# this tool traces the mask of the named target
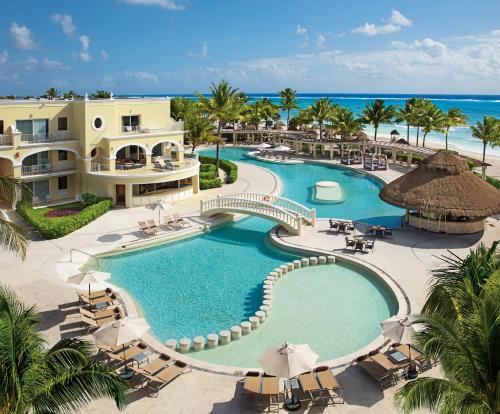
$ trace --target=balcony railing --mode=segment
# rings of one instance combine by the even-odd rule
[[[12,137],[9,135],[0,134],[0,146],[11,146],[12,144]]]
[[[41,175],[61,172],[75,170],[75,165],[74,161],[61,161],[57,163],[50,163],[40,164],[34,165],[22,166],[22,173],[21,171],[22,176],[28,176]]]
[[[181,162],[173,161],[171,165],[165,164],[159,164],[156,168],[155,165],[139,167],[137,164],[129,167],[117,165],[114,171],[110,171],[110,165],[102,163],[91,163],[91,172],[99,174],[108,175],[134,176],[141,175],[175,174],[175,173],[199,166],[199,161],[196,159],[188,159]]]
[[[150,134],[157,134],[170,132],[177,131],[182,131],[184,127],[184,121],[172,121],[168,125],[159,127],[150,127],[142,125],[136,126],[128,126],[122,125],[121,132],[127,135]]]
[[[54,131],[56,132],[43,133],[25,134],[21,134],[21,143],[37,143],[56,142],[72,140],[74,139],[70,132],[71,131]]]

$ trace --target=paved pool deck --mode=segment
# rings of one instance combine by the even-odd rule
[[[75,293],[57,274],[56,266],[61,257],[68,256],[70,248],[77,248],[83,251],[115,247],[142,239],[137,227],[137,220],[158,219],[158,212],[142,207],[130,209],[113,209],[92,223],[65,237],[55,240],[42,240],[35,238],[29,247],[27,259],[23,262],[8,252],[0,251],[0,282],[11,285],[25,302],[37,306],[42,318],[41,329],[48,343],[53,344],[62,337],[75,335],[81,328],[76,312]],[[469,249],[482,241],[487,244],[500,237],[500,225],[498,220],[489,218],[484,234],[469,236],[447,236],[409,230],[395,231],[392,239],[377,240],[375,252],[366,254],[355,253],[355,258],[382,269],[401,285],[408,297],[413,312],[417,312],[424,302],[429,278],[428,272],[439,262],[434,256],[446,253],[448,249],[461,256],[466,255]],[[151,398],[136,390],[131,393],[125,413],[245,413],[256,412],[242,404],[240,378],[194,370],[177,379],[160,391],[158,398]],[[397,413],[392,400],[394,393],[402,384],[382,392],[374,381],[357,368],[348,366],[336,370],[336,374],[344,389],[346,404],[331,407],[315,406],[298,412],[319,413]],[[199,217],[199,201],[216,195],[247,191],[251,192],[278,193],[281,185],[276,176],[264,169],[248,164],[240,164],[239,178],[236,183],[224,186],[220,189],[205,191],[189,200],[177,203],[167,213],[179,212],[193,222],[193,226],[204,226],[208,221]],[[316,228],[308,230],[301,236],[291,236],[283,232],[278,232],[279,242],[322,252],[333,252],[341,257],[354,255],[344,250],[344,238],[330,233],[326,221],[319,219]],[[101,400],[91,404],[80,412],[90,414],[106,412],[113,413],[118,412],[111,401]],[[374,174],[389,182],[400,175],[402,171],[389,169]],[[433,368],[424,375],[440,376],[439,369]]]

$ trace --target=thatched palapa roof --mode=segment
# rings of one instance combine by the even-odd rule
[[[449,214],[456,216],[463,216],[481,218],[495,215],[500,213],[500,191],[472,173],[463,161],[445,151],[438,151],[437,153],[423,160],[418,167],[385,186],[380,192],[380,198],[389,203],[403,208],[444,215]]]

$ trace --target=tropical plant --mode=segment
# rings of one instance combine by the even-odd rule
[[[288,130],[290,120],[290,111],[294,109],[299,109],[298,101],[296,95],[296,91],[290,88],[285,88],[279,92],[281,106],[280,107],[282,110],[287,111],[287,118],[286,125]]]
[[[186,118],[187,114],[191,112],[194,108],[196,106],[196,102],[192,99],[184,97],[173,97],[170,102],[170,108],[171,116],[174,120],[178,121],[182,119],[183,120]]]
[[[411,118],[413,125],[417,127],[416,138],[416,146],[420,145],[419,144],[419,136],[420,130],[423,125],[425,115],[431,105],[433,105],[431,101],[426,99],[419,98],[415,98],[415,100],[412,106]]]
[[[433,104],[428,104],[430,105],[426,105],[420,121],[420,125],[424,134],[422,142],[422,146],[425,147],[425,143],[426,137],[431,131],[440,132],[445,132],[446,118],[446,114],[441,111],[438,107]]]
[[[332,128],[335,132],[335,133],[340,135],[342,140],[350,140],[353,134],[357,134],[362,131],[364,126],[364,122],[363,118],[356,118],[353,113],[349,108],[342,107],[338,108],[333,111],[332,124]]]
[[[489,144],[492,148],[500,145],[500,121],[498,118],[490,116],[484,116],[483,121],[477,121],[476,124],[470,126],[472,132],[472,136],[482,141],[483,143],[483,149],[482,162],[485,163],[486,148]]]
[[[200,105],[203,111],[208,115],[208,119],[217,124],[216,156],[216,164],[217,170],[219,169],[220,151],[220,145],[222,141],[221,136],[221,131],[223,123],[230,121],[234,113],[234,108],[232,108],[234,101],[234,97],[238,90],[231,87],[228,82],[223,80],[218,84],[212,83],[210,87],[211,96],[207,97],[198,93],[196,94],[199,100]]]
[[[375,101],[371,102],[367,102],[363,111],[363,117],[365,122],[374,125],[374,141],[378,140],[377,139],[377,132],[380,124],[391,124],[396,112],[396,107],[393,105],[386,106],[384,100],[380,99],[376,99]]]
[[[92,99],[107,99],[111,98],[111,93],[107,91],[103,90],[96,90],[91,96]]]
[[[78,93],[73,90],[69,90],[62,95],[64,99],[68,99],[81,98],[82,96],[78,94]]]
[[[24,260],[26,256],[26,252],[28,243],[28,232],[24,227],[16,224],[6,219],[3,211],[0,208],[0,246],[1,246],[19,255]],[[20,180],[4,176],[0,176],[0,193],[7,203],[14,206],[19,196],[27,194],[27,189]]]
[[[265,123],[266,127],[272,126],[274,121],[275,122],[280,119],[279,118],[279,106],[275,104],[273,104],[271,100],[269,98],[265,97],[264,97],[261,102],[262,102],[262,113]]]
[[[449,108],[446,114],[445,125],[445,147],[448,151],[448,136],[450,128],[460,126],[467,125],[468,117],[463,113],[461,109],[453,107],[454,108]]]
[[[410,98],[405,101],[405,105],[403,108],[399,108],[398,112],[396,114],[396,123],[402,122],[406,122],[407,132],[407,140],[409,143],[410,135],[410,128],[413,124],[413,107],[415,104],[417,98]]]
[[[306,109],[300,109],[297,115],[291,118],[289,124],[289,128],[293,128],[300,129],[304,126],[313,122],[313,118],[309,110],[309,108],[304,108]]]
[[[52,88],[48,88],[44,93],[43,97],[50,100],[56,99],[60,94],[60,90],[59,92],[56,88],[50,87]]]
[[[314,121],[318,122],[320,133],[320,139],[324,138],[323,137],[323,128],[325,121],[332,118],[333,112],[332,114],[333,108],[332,103],[330,99],[325,97],[315,101],[312,105],[309,106],[307,110],[309,115]]]
[[[422,377],[407,383],[396,393],[395,399],[397,404],[405,413],[420,409],[428,409],[442,414],[455,413],[485,413],[494,414],[499,412],[500,404],[500,354],[498,350],[500,346],[500,265],[497,241],[488,249],[481,245],[466,258],[461,260],[458,256],[443,258],[447,266],[433,271],[434,281],[421,316],[414,321],[425,328],[415,336],[415,342],[426,358],[436,359],[440,364],[446,378],[436,378]]]
[[[93,345],[87,341],[76,339],[62,339],[52,347],[47,349],[41,334],[37,331],[36,327],[40,320],[34,307],[29,307],[21,302],[12,289],[0,284],[0,413],[19,414],[66,413],[77,412],[92,400],[105,397],[112,398],[119,409],[124,407],[127,384],[103,363],[94,361],[91,356]]]
[[[187,138],[188,142],[192,145],[192,152],[194,152],[196,147],[201,144],[207,142],[211,142],[213,137],[213,124],[206,118],[198,115],[192,110],[185,118],[184,126],[187,131]]]

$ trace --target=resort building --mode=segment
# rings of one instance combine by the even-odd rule
[[[21,179],[32,192],[33,204],[41,205],[53,202],[71,201],[86,192],[101,196],[111,196],[116,204],[129,207],[145,205],[154,200],[175,201],[187,198],[199,191],[199,162],[194,158],[185,158],[183,143],[183,123],[174,121],[170,116],[170,99],[116,99],[112,98],[93,100],[44,100],[6,101],[0,102],[0,174]]]

